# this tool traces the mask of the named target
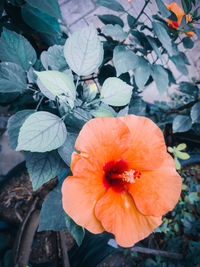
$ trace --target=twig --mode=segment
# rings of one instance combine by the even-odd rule
[[[67,241],[65,233],[62,231],[60,231],[60,237],[61,245],[62,255],[63,263],[63,267],[70,267],[70,266],[67,250]]]
[[[178,259],[183,259],[183,255],[179,253],[170,252],[166,251],[153,249],[147,248],[136,246],[132,248],[131,247],[131,251],[134,251],[142,253],[155,255],[157,256],[161,256],[169,258]]]

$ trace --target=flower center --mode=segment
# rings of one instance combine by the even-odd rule
[[[129,169],[128,165],[124,160],[120,160],[118,161],[110,161],[105,164],[103,168],[104,172],[104,177],[103,181],[106,188],[107,189],[111,186],[115,191],[120,192],[124,191],[127,184],[128,183],[133,183],[138,179],[140,178],[141,174],[142,173],[136,170],[130,169]]]

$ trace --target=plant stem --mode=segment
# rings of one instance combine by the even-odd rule
[[[146,0],[144,5],[142,9],[138,15],[136,19],[134,24],[138,21],[141,15],[143,14],[146,7],[150,1],[151,0]]]
[[[39,107],[41,104],[44,98],[44,96],[42,96],[36,107],[35,111],[36,111],[40,108]]]

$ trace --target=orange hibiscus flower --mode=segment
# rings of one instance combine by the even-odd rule
[[[180,8],[176,2],[173,2],[168,5],[169,4],[165,4],[168,9],[174,13],[175,13],[176,17],[177,17],[177,21],[173,21],[169,19],[167,19],[168,23],[171,28],[176,29],[180,26],[181,22],[182,19],[185,14],[185,12]],[[189,37],[193,36],[194,34],[194,32],[192,31],[181,31],[183,32]],[[192,20],[190,14],[186,15],[186,23],[190,22]]]
[[[162,223],[162,215],[173,209],[178,201],[181,190],[181,179],[176,171],[174,161],[167,152],[162,132],[150,119],[143,117],[132,115],[116,118],[108,117],[92,119],[84,125],[75,143],[75,147],[80,153],[75,152],[72,154],[71,169],[74,175],[66,178],[62,187],[62,197],[63,207],[65,211],[77,224],[82,226],[93,233],[99,233],[107,231],[115,235],[116,242],[121,246],[125,247],[129,247],[148,236],[152,231]]]

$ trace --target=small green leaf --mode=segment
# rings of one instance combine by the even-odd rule
[[[23,93],[27,88],[27,80],[25,71],[18,65],[14,63],[10,62],[3,62],[1,63],[0,64],[0,92],[8,93],[11,92],[18,92]]]
[[[152,48],[155,52],[158,57],[161,61],[162,63],[163,61],[162,60],[162,56],[160,51],[155,40],[156,39],[150,36],[146,36],[146,37],[148,41],[152,47]]]
[[[194,104],[191,110],[191,117],[193,122],[196,123],[200,123],[200,102],[199,102],[195,104]]]
[[[132,91],[132,86],[129,85],[118,78],[114,77],[110,77],[112,78],[107,78],[103,84],[101,91],[101,97],[103,102],[109,105],[116,106],[122,106],[126,105],[130,102]]]
[[[103,6],[112,10],[120,12],[124,12],[125,11],[123,7],[120,3],[115,0],[95,0],[95,3]]]
[[[191,205],[196,204],[194,203],[200,200],[200,199],[198,195],[198,192],[191,192],[190,194],[186,196],[186,201],[190,202],[190,204],[193,204]]]
[[[168,78],[168,74],[166,70],[164,69],[162,65],[155,64],[153,65],[152,66],[152,73],[151,73],[154,80],[158,89],[159,93],[162,95],[167,89],[169,81]]]
[[[2,34],[0,38],[0,60],[3,61],[12,62],[19,65],[20,66],[24,68],[22,69],[28,70],[36,62],[37,56],[36,58],[36,53],[32,46],[27,39],[26,39],[21,35],[7,29],[8,28],[3,28],[3,30]]]
[[[106,24],[102,30],[102,33],[109,36],[116,38],[117,40],[121,40],[121,41],[126,39],[128,36],[129,35],[125,32],[123,30],[121,26],[117,24],[116,25],[108,24],[107,25]]]
[[[138,57],[135,53],[130,50],[125,50],[127,49],[123,46],[117,46],[114,48],[113,57],[114,65],[116,69],[117,73],[117,76],[119,76],[123,73],[125,73],[136,68],[137,68]]]
[[[95,117],[113,117],[113,113],[110,111],[106,109],[104,109],[100,107],[99,108],[95,110],[91,110],[90,113]]]
[[[110,24],[114,25],[117,24],[121,26],[122,28],[124,27],[124,23],[122,19],[120,17],[110,14],[107,14],[103,15],[97,15],[100,20],[105,24]]]
[[[36,190],[45,183],[47,182],[58,175],[66,166],[63,161],[59,156],[56,150],[52,151],[43,153],[37,153],[27,152],[26,155],[26,165],[32,184],[34,192]]]
[[[68,68],[68,67],[67,63],[64,57],[64,53],[63,46],[57,45],[56,45],[49,47],[49,49],[47,51],[43,51],[40,58],[41,58],[42,65],[43,65],[46,70],[54,70],[61,71],[61,72]]]
[[[77,136],[77,134],[73,133],[69,133],[68,131],[67,136],[67,137],[64,143],[61,147],[58,148],[58,152],[61,157],[66,164],[70,167],[71,161],[71,156],[73,151],[75,150],[74,147]]]
[[[156,0],[156,3],[160,11],[162,16],[164,17],[168,17],[172,14],[170,12],[162,0]]]
[[[55,96],[56,96],[62,100],[63,101],[67,101],[72,109],[74,107],[74,103],[76,96],[76,91],[75,86],[73,82],[69,76],[64,73],[63,73],[56,71],[45,71],[39,72],[35,71],[39,79],[45,87],[48,90]]]
[[[173,153],[174,151],[175,150],[171,147],[169,147],[167,148],[168,152]]]
[[[29,116],[25,121],[20,129],[18,140],[18,145],[16,151],[23,150],[34,152],[44,152],[53,150],[63,145],[66,138],[67,132],[66,127],[63,121],[57,116],[51,113],[43,111],[39,111]]]
[[[174,133],[179,132],[185,132],[191,129],[192,125],[192,121],[190,117],[185,115],[178,115],[174,118],[172,126],[173,130]]]
[[[67,228],[70,233],[74,238],[76,241],[78,246],[80,246],[82,242],[85,235],[85,231],[84,228],[78,225],[65,213],[65,219],[67,227]]]
[[[97,35],[97,33],[95,29],[92,25],[89,26],[84,28],[80,30],[73,33],[67,40],[64,47],[64,55],[67,62],[70,67],[74,72],[80,76],[87,76],[91,74],[101,65],[103,58],[103,53],[104,53],[102,44],[99,39]]]
[[[194,44],[194,43],[192,39],[188,37],[186,37],[182,39],[183,44],[186,49],[188,48],[189,49],[193,48]]]
[[[174,153],[178,158],[179,158],[183,160],[189,159],[190,157],[188,153],[182,152],[176,149],[175,148]]]
[[[180,151],[185,149],[186,148],[186,144],[184,143],[179,144],[176,148],[176,149]]]
[[[181,165],[177,157],[174,158],[176,169],[179,170],[181,169]]]
[[[136,83],[139,88],[144,88],[145,85],[149,78],[151,70],[151,68],[147,60],[142,57],[138,57],[137,66],[138,67],[134,70],[135,80]]]
[[[21,110],[23,111],[19,111],[10,117],[8,121],[7,127],[9,140],[11,149],[15,150],[18,144],[18,138],[20,129],[23,124],[28,117],[36,111],[34,110]]]

